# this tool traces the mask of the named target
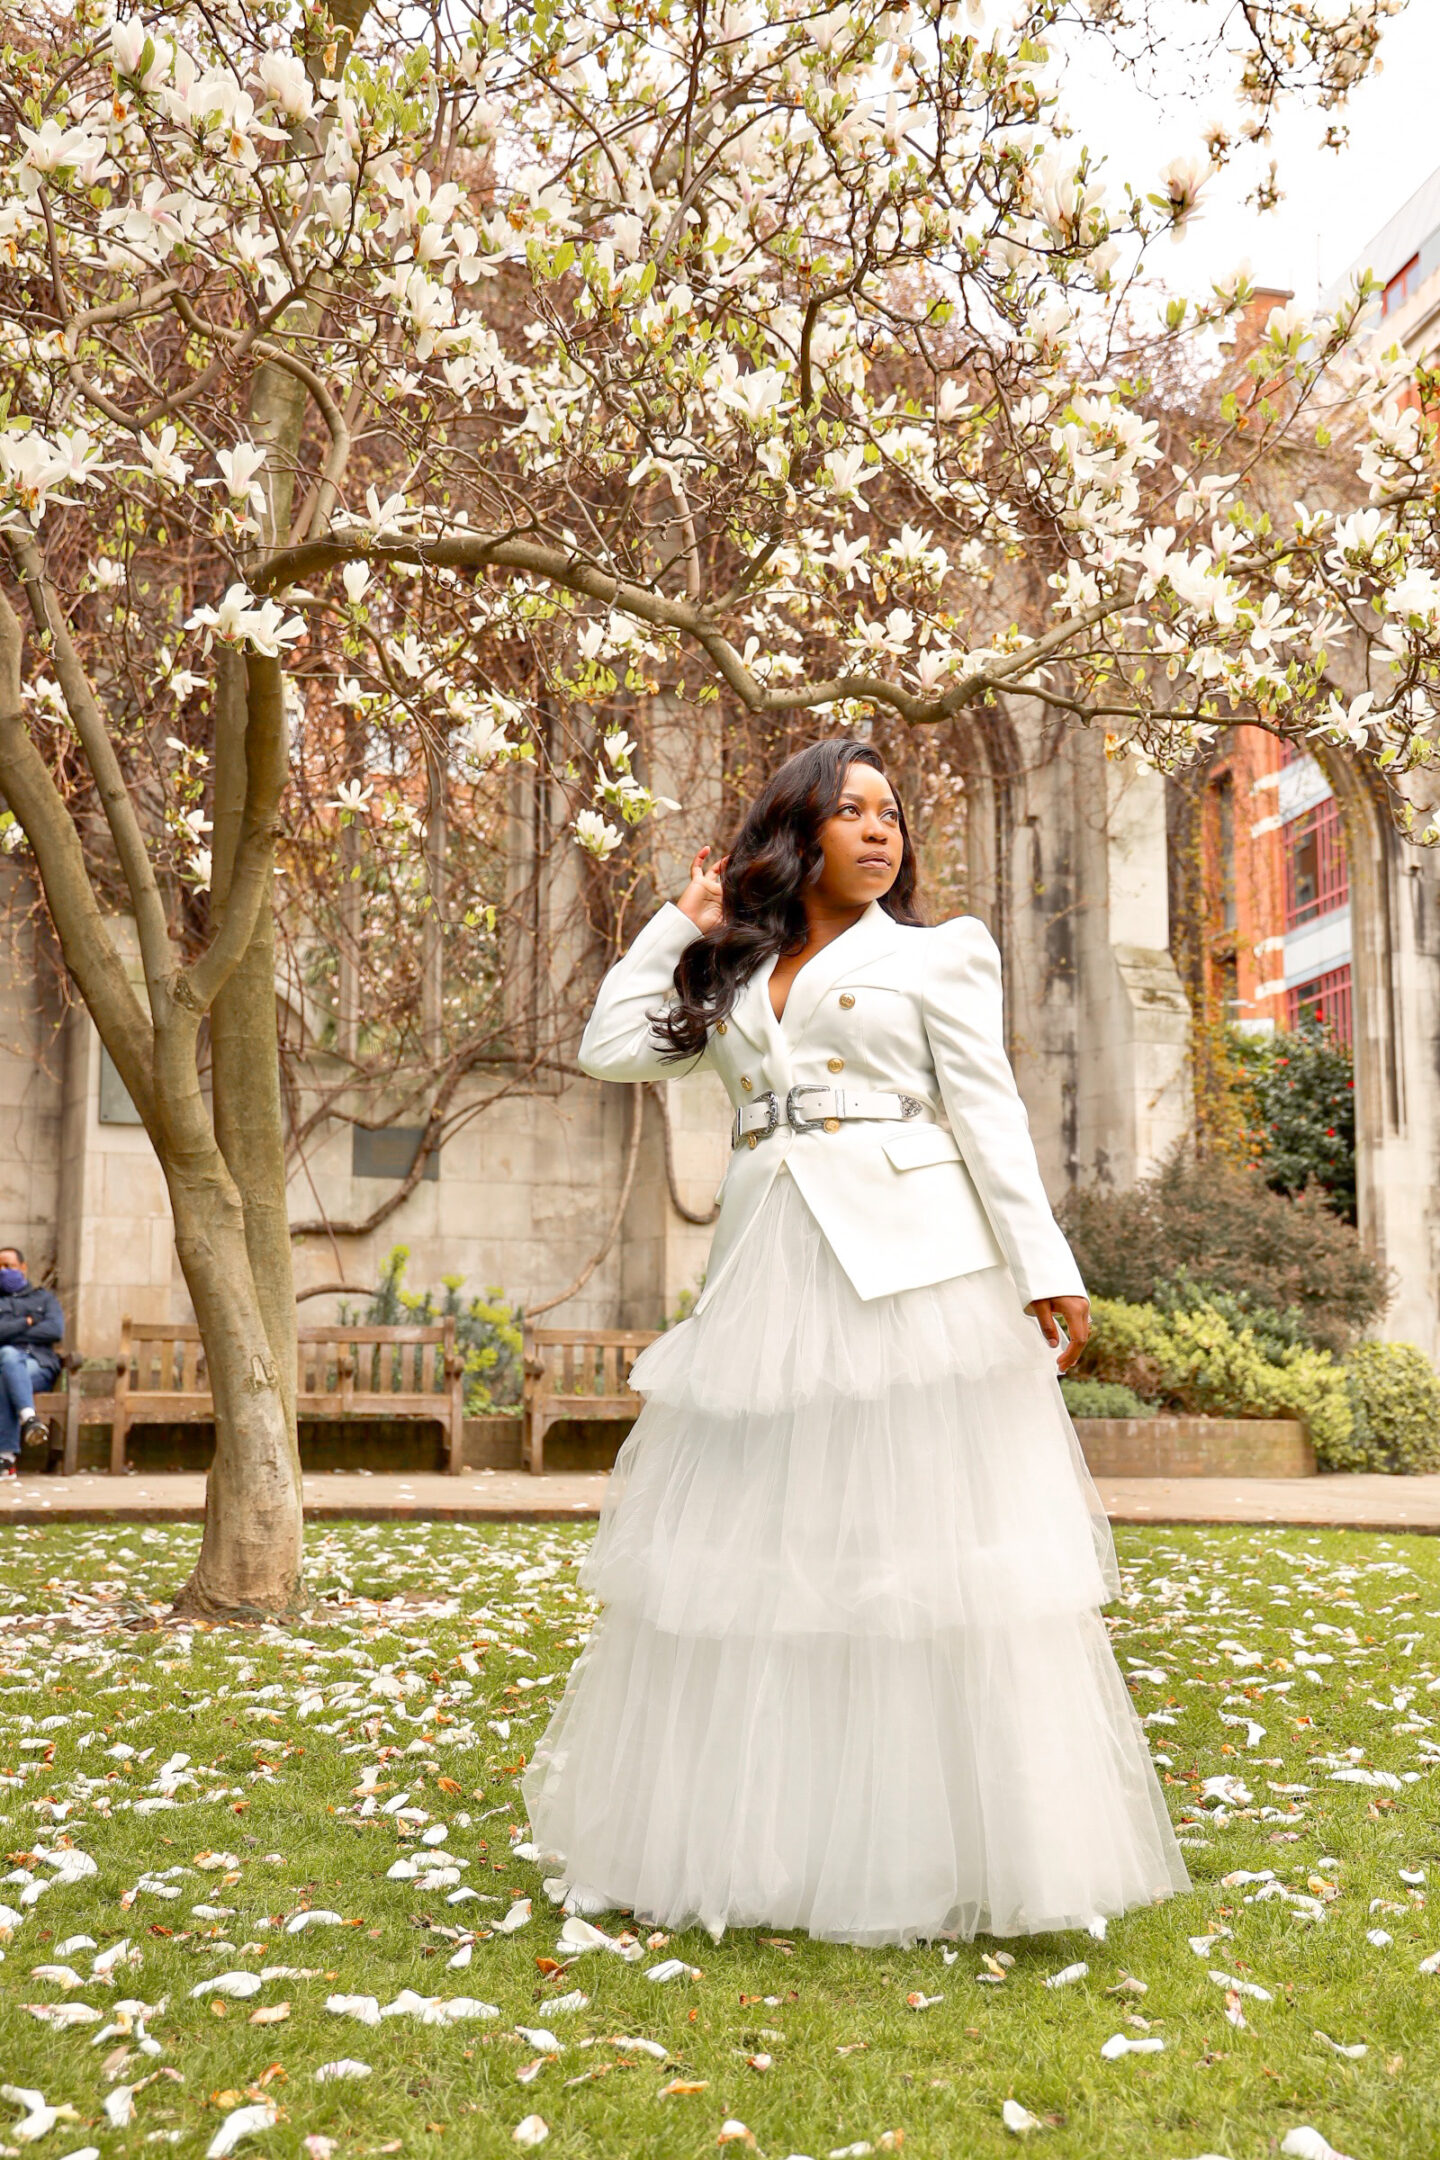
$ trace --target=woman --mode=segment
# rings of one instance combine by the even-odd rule
[[[1098,1608],[1119,1589],[1113,1542],[1057,1386],[1088,1334],[1088,1305],[1075,1263],[1048,1206],[1002,1039],[998,952],[977,918],[921,927],[906,820],[873,749],[845,738],[813,744],[783,765],[758,797],[723,863],[700,851],[680,903],[663,907],[604,981],[580,1049],[587,1073],[633,1083],[703,1066],[720,1074],[735,1109],[731,1152],[705,1288],[693,1315],[643,1352],[631,1376],[646,1405],[620,1453],[582,1581],[604,1607],[523,1783],[537,1844],[566,1867],[572,1911],[624,1908],[666,1927],[764,1924],[860,1944],[1075,1928],[1189,1887],[1184,1864]]]

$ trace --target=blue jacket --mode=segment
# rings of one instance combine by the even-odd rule
[[[24,1291],[0,1294],[0,1348],[12,1346],[22,1349],[41,1369],[41,1377],[45,1387],[51,1385],[61,1369],[59,1350],[65,1332],[63,1314],[58,1299],[51,1290],[30,1284]]]

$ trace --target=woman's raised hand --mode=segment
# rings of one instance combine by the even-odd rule
[[[723,909],[721,878],[727,858],[722,857],[712,865],[707,862],[713,850],[708,846],[702,847],[692,862],[688,884],[676,904],[702,932],[707,932],[722,921]]]

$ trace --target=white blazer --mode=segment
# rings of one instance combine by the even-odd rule
[[[698,1058],[664,1063],[648,1017],[674,998],[673,971],[682,952],[701,932],[673,903],[662,907],[605,977],[583,1036],[578,1062],[594,1078],[625,1082],[672,1078],[703,1068],[718,1072],[735,1107],[801,1083],[895,1091],[920,1099],[939,1122],[841,1121],[834,1132],[780,1127],[771,1137],[732,1150],[699,1311],[731,1265],[743,1264],[744,1237],[777,1173],[787,1168],[859,1296],[867,1300],[1007,1262],[1024,1305],[1035,1298],[1086,1293],[1074,1259],[1049,1206],[1020,1096],[1003,1045],[999,951],[982,922],[968,915],[928,928],[898,925],[877,902],[798,971],[778,1022],[768,996],[773,960],[756,970]]]

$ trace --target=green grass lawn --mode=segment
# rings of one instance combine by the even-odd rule
[[[203,2155],[237,2109],[278,2111],[236,2149],[254,2155],[509,2155],[523,2118],[544,2120],[547,2155],[682,2160],[728,2143],[778,2159],[901,2149],[914,2160],[1031,2150],[1061,2160],[1258,2160],[1307,2123],[1356,2160],[1432,2160],[1440,2150],[1440,1976],[1419,1969],[1440,1947],[1440,1548],[1433,1539],[1239,1528],[1117,1531],[1126,1587],[1110,1623],[1187,1849],[1193,1893],[1082,1934],[868,1952],[756,1934],[674,1934],[633,1962],[601,1950],[566,1960],[540,1868],[510,1852],[524,1833],[515,1784],[589,1621],[573,1575],[589,1534],[583,1527],[336,1526],[310,1540],[314,1609],[302,1630],[214,1631],[154,1624],[188,1566],[198,1532],[136,1526],[10,1530],[0,1584],[0,1817],[7,1860],[0,2073],[73,2112],[22,2146],[20,2105],[0,2104],[0,2152]],[[337,1995],[392,2003],[401,1992],[492,2007],[441,2025],[399,2013],[370,2025],[325,2007]],[[316,2081],[318,2067],[346,2058],[370,2066],[365,2079]],[[1164,2041],[1162,2050],[1101,2057],[1110,2036]],[[1001,2119],[1012,2098],[1042,2124],[1017,2135]],[[534,1916],[510,1933],[488,1932],[526,1897]],[[658,1984],[646,1973],[668,1958],[699,1969]],[[1089,1973],[1055,1990],[1043,1978],[1082,1960]],[[193,1989],[238,1974],[240,1995]]]

